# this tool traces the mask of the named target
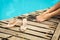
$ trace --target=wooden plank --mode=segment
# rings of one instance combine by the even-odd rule
[[[60,33],[60,21],[59,23],[53,36],[51,40],[58,40]]]
[[[36,35],[43,38],[52,39],[50,38],[51,36],[52,35],[42,33],[36,32],[31,30],[27,30],[24,32],[29,33],[35,35]],[[49,35],[50,37],[48,37]]]
[[[47,39],[34,36],[34,35],[22,32],[15,31],[17,32],[10,30],[0,28],[0,32],[2,32],[13,35],[20,37],[23,37],[25,39],[37,40],[47,40]]]
[[[10,36],[12,36],[7,34],[1,33],[0,33],[0,37],[6,38]]]
[[[53,34],[54,31],[53,30],[43,29],[45,28],[40,28],[33,26],[28,25],[26,26],[30,29],[32,29],[32,30],[28,30],[28,29],[24,32],[32,34],[39,36],[43,36],[42,37],[50,39],[49,38],[48,36],[52,37],[53,36],[48,34],[46,33],[48,33]],[[13,30],[19,31],[19,27],[15,28],[17,27],[13,28],[9,28]],[[42,31],[40,32],[39,32],[33,31],[33,30]],[[47,34],[42,33],[40,33],[43,32],[44,32]]]
[[[47,33],[53,34],[54,32],[54,30],[50,30],[42,28],[34,27],[36,26],[27,25],[28,27],[27,28],[34,30],[35,30]]]
[[[60,21],[60,20],[59,20],[55,18],[52,18],[47,21],[49,21],[59,23]]]
[[[9,38],[9,40],[27,40],[25,39],[24,39],[16,37],[12,36],[14,37]]]
[[[49,28],[47,29],[52,29],[52,27],[55,28],[55,24],[54,26],[50,25],[42,24],[44,23],[39,23],[28,21],[27,25],[28,24],[35,25],[40,27]]]
[[[54,30],[53,30],[42,28],[37,27],[39,26],[27,25],[27,28],[34,30],[35,30],[47,33],[53,34],[54,32]],[[19,31],[19,27],[14,27],[16,28],[8,28],[14,30]]]
[[[54,25],[52,26],[57,25],[57,23],[48,21],[43,21],[45,22],[40,22],[47,25]]]
[[[18,27],[11,27],[13,28],[8,28],[10,29],[18,31],[21,31],[19,29],[21,28]]]

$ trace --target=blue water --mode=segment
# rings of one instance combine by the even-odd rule
[[[59,0],[0,0],[0,20],[8,19],[13,17],[21,15],[27,13],[32,12],[37,10],[41,10],[51,7],[56,4]]]

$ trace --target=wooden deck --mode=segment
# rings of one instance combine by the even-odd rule
[[[7,25],[10,20],[6,21],[0,21],[0,40],[6,39],[5,40],[7,39],[12,40],[60,40],[60,35],[59,37],[60,33],[60,21],[59,16],[55,16],[57,17],[54,17],[46,21],[38,23],[38,21],[37,23],[35,19],[31,20],[29,17],[28,21],[27,25],[28,24],[27,26],[29,27],[24,31],[20,31],[20,25],[15,25],[15,27],[11,28],[5,28],[4,25]],[[18,20],[21,21],[23,20],[21,18],[24,16],[20,16],[15,18]],[[37,13],[41,13],[43,12],[39,12]],[[34,12],[33,14],[35,14]]]

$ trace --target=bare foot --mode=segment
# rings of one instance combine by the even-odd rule
[[[44,13],[36,17],[36,19],[39,23],[40,22],[47,20],[52,17],[58,14],[59,13],[53,13],[55,12],[51,13]]]
[[[37,21],[40,22],[44,21],[48,19],[48,15],[46,14],[40,14],[42,15],[38,15],[36,18]]]

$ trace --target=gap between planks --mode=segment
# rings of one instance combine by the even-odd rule
[[[60,33],[60,21],[59,23],[53,36],[51,40],[58,40]]]

